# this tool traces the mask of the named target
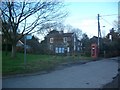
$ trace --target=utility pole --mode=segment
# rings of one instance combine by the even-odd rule
[[[100,44],[100,40],[99,39],[101,36],[100,23],[100,15],[98,13],[98,53],[99,55]]]

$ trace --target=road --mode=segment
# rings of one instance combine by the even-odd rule
[[[95,61],[84,64],[74,66],[65,68],[61,70],[56,70],[47,74],[40,75],[28,76],[19,77],[5,78],[3,80],[3,84],[2,82],[3,88],[100,88],[104,86],[106,84],[112,81],[115,76],[117,75],[118,71],[118,65],[117,61],[113,60],[98,60],[100,61]]]
[[[103,88],[120,88],[120,57],[117,58],[118,62],[118,73],[116,77],[114,77],[113,81],[103,86]]]

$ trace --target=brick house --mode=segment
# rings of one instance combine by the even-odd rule
[[[80,41],[79,41],[74,33],[63,33],[63,31],[59,31],[61,32],[55,30],[51,31],[46,37],[47,41],[47,48],[50,52],[52,54],[62,54],[66,55],[66,54],[70,55],[80,52]]]

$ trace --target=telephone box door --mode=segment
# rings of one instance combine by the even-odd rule
[[[91,47],[91,57],[96,58],[97,58],[97,44],[92,44]]]

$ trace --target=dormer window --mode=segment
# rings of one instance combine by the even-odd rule
[[[53,43],[54,39],[55,38],[50,38],[50,43]]]

